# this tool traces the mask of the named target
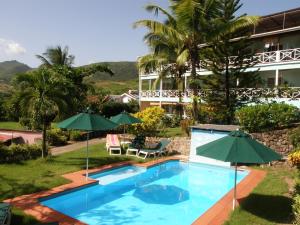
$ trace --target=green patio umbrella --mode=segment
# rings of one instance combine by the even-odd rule
[[[237,163],[243,163],[262,164],[281,159],[281,155],[278,154],[268,147],[260,143],[253,139],[250,135],[245,133],[241,131],[233,131],[227,136],[204,145],[196,148],[197,154],[201,156],[211,158],[222,161],[227,162],[233,163],[235,166],[235,176],[234,191],[233,208],[235,208],[236,200],[236,190],[237,168]]]
[[[71,117],[57,124],[58,127],[61,128],[71,130],[80,130],[87,131],[87,137],[86,158],[86,180],[88,177],[89,155],[89,142],[88,144],[89,136],[89,132],[92,131],[99,131],[110,130],[116,128],[118,125],[103,117],[99,115],[93,114],[89,112],[85,113],[81,113]]]
[[[139,123],[143,123],[142,122],[139,118],[134,117],[128,113],[124,111],[124,112],[121,113],[113,117],[112,116],[110,120],[115,123],[119,125],[123,125],[124,135],[125,133],[125,126],[128,125]]]

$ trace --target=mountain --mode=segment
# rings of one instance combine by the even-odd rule
[[[101,73],[99,72],[89,78],[90,79],[93,81],[102,80],[124,81],[129,80],[138,79],[138,74],[137,63],[135,62],[122,61],[120,62],[102,62],[99,64],[103,64],[108,66],[115,74],[114,76],[110,76],[104,73]]]
[[[0,62],[0,82],[4,82],[5,83],[9,82],[14,75],[18,73],[22,73],[28,71],[32,69],[27,65],[19,62],[15,60],[11,60],[13,61],[8,61]]]
[[[118,94],[123,93],[131,89],[138,89],[138,71],[136,62],[120,61],[122,62],[99,62],[106,65],[114,72],[114,76],[109,76],[108,74],[99,72],[85,79],[88,82],[95,85],[95,87],[100,88],[113,94]],[[7,91],[10,87],[8,84],[15,74],[24,72],[34,69],[27,66],[27,65],[14,60],[15,61],[10,61],[0,62],[0,91]]]

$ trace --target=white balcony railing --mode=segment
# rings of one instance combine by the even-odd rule
[[[274,51],[268,52],[256,53],[254,57],[254,60],[257,60],[257,64],[258,66],[264,64],[283,63],[287,62],[300,61],[300,48],[293,48],[295,49],[290,49]],[[203,61],[201,62],[200,63],[200,69],[204,69],[205,67],[205,62]],[[233,64],[233,60],[237,57],[236,56],[232,56],[231,58],[230,56],[230,60]],[[152,74],[155,74],[155,71],[153,71]],[[250,59],[246,59],[246,61],[248,60],[252,60]],[[147,76],[147,74],[144,75]]]
[[[287,88],[239,88],[231,89],[230,92],[233,95],[242,100],[247,100],[257,98],[286,98],[291,100],[300,99],[300,87],[291,87]],[[180,95],[183,98],[191,98],[193,95],[193,91],[189,89],[184,91],[172,90],[161,90],[163,91],[155,90],[149,90],[141,92],[141,96],[142,100],[155,100],[159,101],[163,99],[179,99]],[[197,90],[196,96],[201,97],[205,97],[209,94],[220,93],[224,93],[224,90]]]

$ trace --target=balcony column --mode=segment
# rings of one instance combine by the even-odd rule
[[[139,70],[139,93],[138,91],[139,98],[138,103],[139,101],[139,107],[141,107],[141,103],[142,91],[142,83],[141,74]]]
[[[278,87],[279,83],[279,69],[276,69],[275,78],[275,87]]]
[[[162,107],[162,103],[161,98],[163,97],[162,94],[163,83],[163,79],[161,79],[160,82],[160,107]]]
[[[152,80],[150,79],[148,80],[149,84],[149,90],[152,90]]]

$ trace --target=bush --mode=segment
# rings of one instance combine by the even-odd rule
[[[281,103],[272,103],[270,104],[263,104],[248,106],[242,108],[236,112],[236,117],[242,127],[249,132],[259,132],[269,130],[273,130],[277,128],[291,126],[294,122],[299,121],[299,112],[298,108],[287,104]]]
[[[290,143],[295,147],[293,148],[300,148],[300,127],[299,127],[295,129],[294,129],[290,132],[289,133],[289,139]]]
[[[138,110],[138,106],[136,102],[125,103],[115,102],[110,102],[112,101],[105,103],[102,105],[101,112],[105,117],[109,118],[118,114],[124,111],[128,112],[129,113],[136,113]]]
[[[142,123],[138,124],[134,124],[130,127],[129,131],[134,134],[137,135],[154,136],[158,134],[161,127],[163,117],[165,112],[163,108],[157,107],[149,107],[144,110],[133,115],[136,117],[142,120]]]
[[[288,161],[294,166],[300,167],[300,150],[297,150],[293,152],[288,155]]]
[[[0,145],[0,162],[3,163],[17,163],[22,161],[31,159],[35,159],[41,156],[42,152],[42,147],[39,145],[33,144],[35,145],[23,144],[19,145],[13,144],[8,147],[1,144]]]
[[[294,224],[300,224],[300,195],[298,194],[296,194],[293,199],[293,203],[292,208],[294,216]]]
[[[162,125],[167,128],[174,128],[179,126],[180,125],[181,117],[178,115],[164,115],[162,118]]]
[[[60,129],[52,129],[47,132],[47,140],[49,145],[54,146],[59,146],[66,145],[68,140],[67,133],[63,131]]]
[[[73,141],[81,141],[86,139],[84,134],[80,131],[74,130],[73,129],[70,133],[70,140]]]

